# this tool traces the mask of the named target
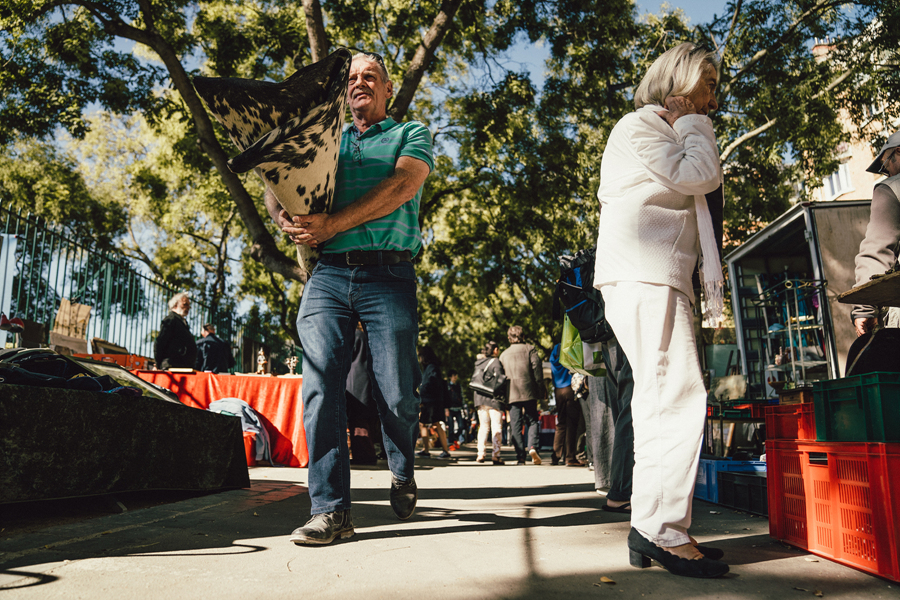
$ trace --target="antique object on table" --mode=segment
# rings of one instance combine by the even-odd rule
[[[266,374],[266,368],[267,362],[264,351],[260,349],[257,356],[257,369],[256,374],[261,375]]]
[[[296,375],[295,369],[299,361],[296,356],[292,356],[284,362],[289,369],[289,375]]]

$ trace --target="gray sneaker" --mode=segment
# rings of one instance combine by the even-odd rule
[[[403,484],[392,476],[392,480],[390,492],[390,504],[397,517],[401,520],[406,520],[411,517],[415,509],[417,501],[417,486],[413,478]]]
[[[291,533],[290,541],[298,545],[325,545],[331,543],[338,535],[342,539],[348,538],[355,534],[350,511],[348,510],[317,514],[312,516],[305,526],[296,529]]]

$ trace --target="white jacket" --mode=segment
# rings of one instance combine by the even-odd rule
[[[677,289],[694,302],[691,279],[701,254],[694,196],[707,194],[718,188],[721,182],[719,157],[711,120],[705,115],[685,115],[675,122],[674,128],[656,114],[664,108],[648,105],[622,118],[612,130],[601,163],[601,184],[597,192],[601,207],[594,284],[596,288],[619,281],[640,282],[667,285]]]

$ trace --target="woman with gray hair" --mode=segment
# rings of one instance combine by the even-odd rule
[[[634,95],[635,111],[622,118],[612,130],[601,161],[600,213],[594,286],[603,294],[607,317],[625,354],[632,360],[634,378],[633,411],[635,465],[633,471],[632,528],[628,538],[631,565],[648,568],[651,557],[675,575],[707,578],[720,576],[728,572],[720,550],[697,546],[688,533],[706,409],[706,396],[694,336],[692,306],[695,302],[692,278],[699,261],[708,321],[719,321],[722,314],[722,272],[712,221],[705,196],[721,186],[721,173],[715,136],[708,113],[716,108],[717,62],[712,52],[685,42],[661,55],[651,66]]]

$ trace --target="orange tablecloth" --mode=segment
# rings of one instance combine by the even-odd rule
[[[273,460],[279,464],[294,467],[305,467],[309,461],[304,427],[301,395],[302,377],[278,377],[268,376],[215,374],[203,372],[189,373],[173,373],[165,371],[134,371],[138,377],[170,390],[176,394],[181,402],[189,406],[205,409],[214,401],[229,397],[244,400],[258,413],[270,437]]]

